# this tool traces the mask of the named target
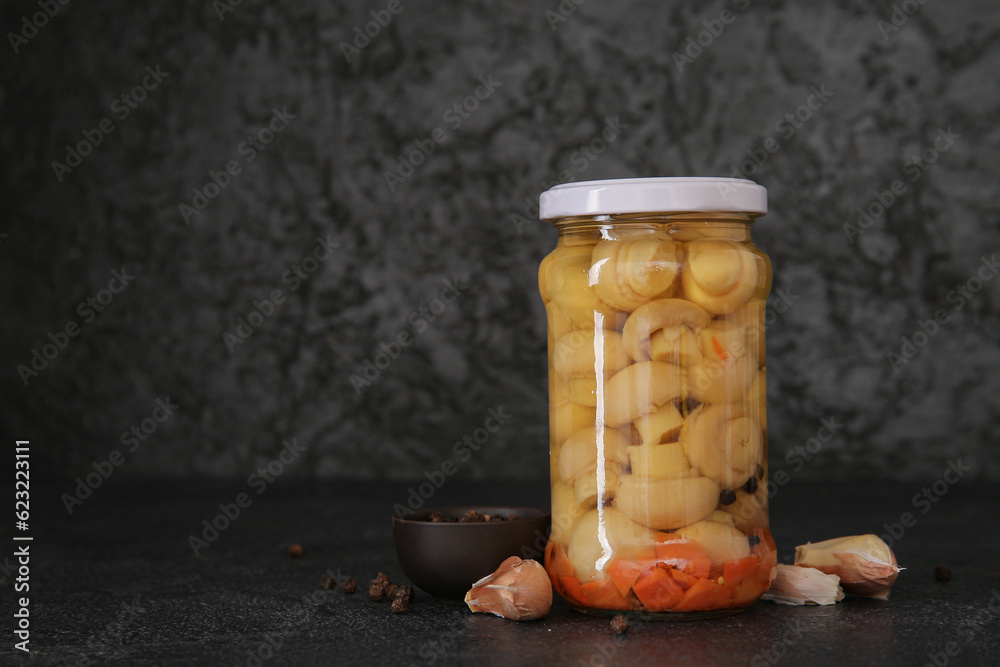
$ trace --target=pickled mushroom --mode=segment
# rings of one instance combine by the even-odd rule
[[[622,333],[628,354],[636,361],[650,360],[650,336],[655,332],[661,330],[673,330],[674,337],[679,337],[685,328],[698,330],[709,325],[712,317],[704,309],[688,301],[673,298],[652,301],[636,309],[626,320]]]
[[[757,257],[738,243],[724,239],[700,239],[688,243],[687,260],[681,275],[685,298],[712,313],[721,314],[732,312],[747,302],[758,288],[759,275]]]
[[[711,513],[718,503],[719,485],[711,479],[703,477],[648,478],[633,474],[620,476],[614,505],[627,516],[638,523],[656,530],[673,530],[697,521]]]
[[[740,487],[754,474],[763,457],[763,441],[759,424],[747,410],[736,404],[700,407],[688,417],[680,434],[680,440],[692,465],[727,490]]]

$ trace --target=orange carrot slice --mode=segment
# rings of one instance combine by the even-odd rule
[[[711,568],[711,559],[706,550],[696,543],[687,541],[674,541],[663,543],[658,543],[655,548],[658,562],[663,566],[675,567],[697,578],[703,578],[708,576]]]
[[[699,579],[683,572],[680,570],[671,567],[665,570],[679,585],[684,591],[689,590]]]
[[[586,597],[583,592],[580,582],[574,576],[560,576],[559,580],[562,590],[558,591],[570,602],[584,606],[589,606]]]
[[[633,584],[633,591],[645,607],[651,611],[663,611],[672,609],[684,596],[684,591],[666,570],[660,568],[655,568],[650,572],[643,575]]]
[[[683,599],[675,605],[674,611],[694,611],[707,610],[720,607],[731,602],[730,595],[724,588],[714,581],[709,579],[700,579],[685,593]]]
[[[553,548],[549,557],[547,555],[546,566],[551,575],[558,576],[572,576],[574,573],[574,568],[571,561],[569,560],[562,547],[556,543],[550,542]]]
[[[643,572],[649,569],[648,563],[638,562],[632,560],[619,558],[611,561],[605,571],[611,578],[615,586],[622,596],[627,596],[630,589]]]
[[[722,575],[724,580],[725,586],[734,588],[748,576],[756,572],[759,562],[757,558],[751,556],[735,560],[724,562]]]
[[[629,609],[630,607],[625,596],[618,589],[616,583],[610,580],[589,582],[581,586],[582,592],[588,601],[590,607],[605,609]]]

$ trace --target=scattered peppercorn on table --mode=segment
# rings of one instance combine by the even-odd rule
[[[517,622],[436,603],[419,589],[407,613],[391,613],[389,601],[371,602],[367,583],[384,571],[396,584],[408,584],[396,560],[389,519],[393,504],[406,498],[407,483],[281,480],[259,497],[195,556],[187,538],[201,532],[201,522],[243,489],[219,481],[109,485],[68,518],[58,498],[63,486],[39,486],[39,525],[32,547],[32,664],[229,665],[385,664],[390,665],[532,664],[577,665],[731,664],[988,665],[1000,652],[1000,534],[993,528],[1000,505],[1000,488],[962,480],[924,514],[911,501],[927,483],[817,483],[796,479],[772,487],[771,527],[780,561],[790,563],[797,544],[870,531],[886,537],[904,567],[887,602],[853,597],[830,607],[791,607],[760,601],[739,615],[693,622],[642,622],[631,619],[627,635],[614,635],[609,619],[578,614],[559,598],[545,619]],[[468,483],[454,478],[438,490],[431,502],[436,506],[477,502],[547,507],[548,493],[545,483]],[[338,585],[319,586],[324,577],[356,579],[358,592],[349,595]],[[0,647],[0,663],[13,664],[12,640]],[[938,565],[950,568],[950,582],[937,581],[933,572]],[[288,547],[301,544],[302,554],[293,558]]]

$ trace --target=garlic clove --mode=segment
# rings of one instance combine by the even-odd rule
[[[888,600],[889,590],[901,570],[890,547],[876,535],[868,534],[831,539],[817,543],[807,543],[796,548],[795,562],[797,566],[813,568],[828,574],[834,574],[840,577],[842,587],[847,593]]]
[[[508,619],[521,621],[538,619],[544,616],[550,611],[552,604],[552,587],[547,573],[542,565],[536,561],[512,556],[504,561],[495,572],[476,582],[466,595],[465,600],[471,611],[491,613]]]
[[[844,598],[844,593],[836,575],[826,574],[814,568],[777,564],[776,569],[776,576],[770,589],[760,599],[770,600],[778,604],[795,605],[815,604],[820,605],[831,605]]]

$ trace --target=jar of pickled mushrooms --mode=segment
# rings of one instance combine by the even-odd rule
[[[776,549],[768,528],[764,308],[772,280],[769,258],[751,242],[751,223],[766,212],[766,189],[748,180],[720,178],[642,178],[571,183],[554,187],[541,195],[540,217],[557,227],[558,245],[539,267],[539,289],[547,312],[549,373],[552,530],[544,562],[555,590],[577,610],[601,615],[627,612],[653,618],[677,619],[734,613],[748,607],[770,587],[776,563]]]

